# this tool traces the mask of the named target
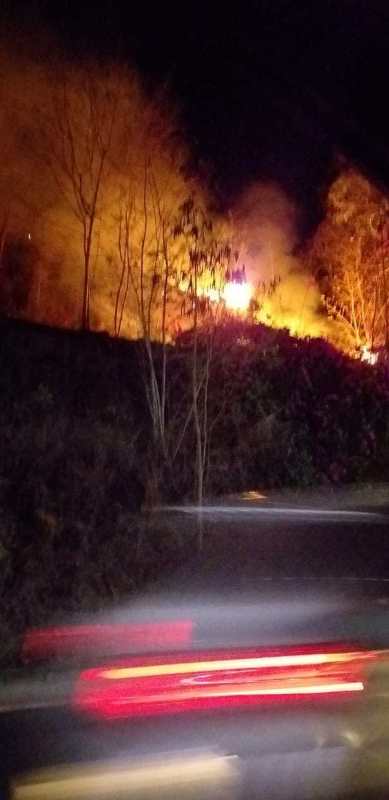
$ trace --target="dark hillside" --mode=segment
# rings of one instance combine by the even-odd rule
[[[194,544],[159,520],[157,525],[138,513],[144,501],[150,463],[150,425],[142,385],[138,343],[111,339],[107,335],[67,332],[14,321],[0,323],[0,633],[3,649],[0,658],[11,660],[18,634],[27,626],[42,623],[54,613],[99,607],[108,601],[117,601],[192,558]],[[213,494],[268,487],[350,483],[361,480],[389,479],[389,379],[386,367],[373,368],[346,358],[323,341],[296,340],[286,332],[258,326],[230,324],[216,333],[209,389],[209,458],[206,489]],[[174,466],[172,481],[161,481],[165,499],[191,497],[193,489],[193,435],[190,426]],[[169,408],[172,412],[189,393],[190,335],[183,336],[171,351],[169,367],[174,378],[170,385]]]

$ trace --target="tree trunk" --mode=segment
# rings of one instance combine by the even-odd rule
[[[194,309],[193,332],[192,378],[192,393],[193,413],[195,436],[196,445],[195,466],[195,496],[198,506],[202,506],[203,496],[202,463],[202,440],[199,410],[198,381],[198,332],[197,327],[198,323],[197,302],[198,304],[197,291],[197,268],[195,265],[194,276]]]

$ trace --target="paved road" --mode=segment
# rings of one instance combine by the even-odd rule
[[[286,580],[323,581],[327,579],[348,582],[387,582],[389,595],[389,516],[325,509],[258,508],[230,506],[207,506],[202,515],[202,549],[196,558],[181,566],[180,574],[189,580],[202,578],[219,581],[232,587],[257,581]],[[195,542],[199,516],[195,508],[177,508],[163,511],[183,538]]]
[[[351,522],[373,524],[371,523],[389,524],[389,517],[377,511],[365,510],[353,510],[307,506],[278,505],[271,503],[259,505],[245,503],[241,505],[213,504],[204,505],[200,510],[196,505],[174,506],[167,507],[163,510],[173,513],[197,518],[201,516],[206,520],[222,523],[226,519],[238,519],[242,521],[249,518],[254,519],[260,523],[267,520],[276,521],[292,521],[297,520],[304,523],[312,521],[321,522]]]

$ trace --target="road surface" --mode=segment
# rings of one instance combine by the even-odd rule
[[[213,505],[204,507],[201,516],[195,507],[172,507],[161,512],[167,523],[175,529],[182,539],[192,541],[194,551],[201,526],[201,546],[196,557],[190,557],[170,579],[181,579],[183,586],[204,580],[224,584],[232,589],[263,581],[320,581],[333,580],[344,582],[387,583],[389,595],[389,516],[377,513],[311,508],[270,507]]]

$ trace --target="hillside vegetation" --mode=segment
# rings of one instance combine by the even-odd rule
[[[151,428],[145,399],[139,343],[112,339],[103,334],[67,332],[14,321],[3,321],[0,326],[0,370],[1,392],[0,419],[0,568],[2,659],[10,659],[18,633],[28,625],[41,623],[55,612],[97,607],[107,601],[121,599],[191,555],[177,534],[150,523],[147,513],[152,453]],[[263,327],[231,323],[216,329],[208,392],[209,438],[206,489],[211,495],[270,487],[300,487],[389,479],[389,377],[386,367],[372,367],[345,357],[322,340],[296,340],[286,332]],[[160,471],[159,500],[190,498],[193,487],[193,430],[189,427],[171,472]],[[169,413],[180,424],[179,407],[188,389],[191,353],[190,334],[183,335],[169,351],[169,368],[176,377],[170,384]]]

